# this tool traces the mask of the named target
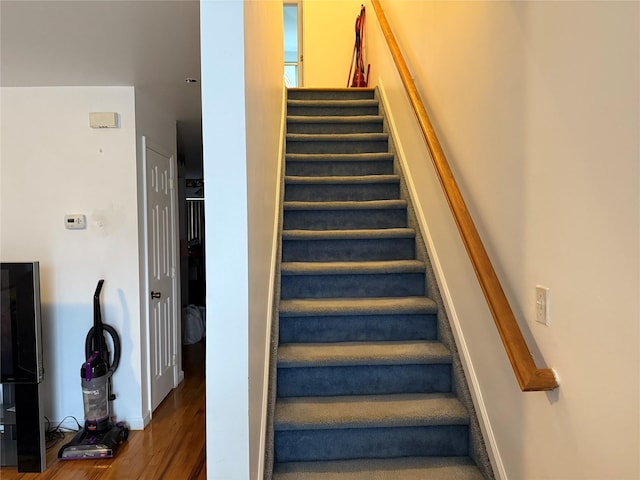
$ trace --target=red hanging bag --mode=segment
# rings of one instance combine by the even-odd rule
[[[364,61],[364,46],[365,8],[362,4],[360,13],[356,19],[355,26],[355,43],[347,83],[347,87],[349,87],[349,81],[354,66],[353,63],[355,58],[355,68],[350,86],[355,88],[368,86],[368,78],[370,66],[368,64],[366,76],[365,74]]]

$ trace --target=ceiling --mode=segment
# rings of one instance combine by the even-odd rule
[[[177,120],[179,156],[186,160],[190,177],[197,177],[202,168],[201,102],[200,83],[199,2],[195,0],[98,0],[46,1],[0,0],[0,85],[5,86],[133,86],[161,99]],[[196,78],[198,83],[186,83],[185,78]]]

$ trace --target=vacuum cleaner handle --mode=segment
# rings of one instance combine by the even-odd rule
[[[103,284],[104,284],[104,279],[100,279],[98,282],[95,293],[94,294],[94,305],[97,300],[99,303],[99,298]]]
[[[94,319],[93,326],[94,335],[93,345],[94,351],[98,352],[102,355],[105,347],[102,332],[102,323],[100,303],[100,295],[104,281],[104,279],[100,279],[97,285],[93,300]]]

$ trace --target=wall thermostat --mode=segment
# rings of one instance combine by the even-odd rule
[[[86,216],[83,214],[68,214],[70,215],[65,215],[64,219],[65,229],[86,229]]]

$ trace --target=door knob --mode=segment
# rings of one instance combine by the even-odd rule
[[[161,298],[161,292],[157,292],[151,291],[151,298],[153,299],[157,299]]]

